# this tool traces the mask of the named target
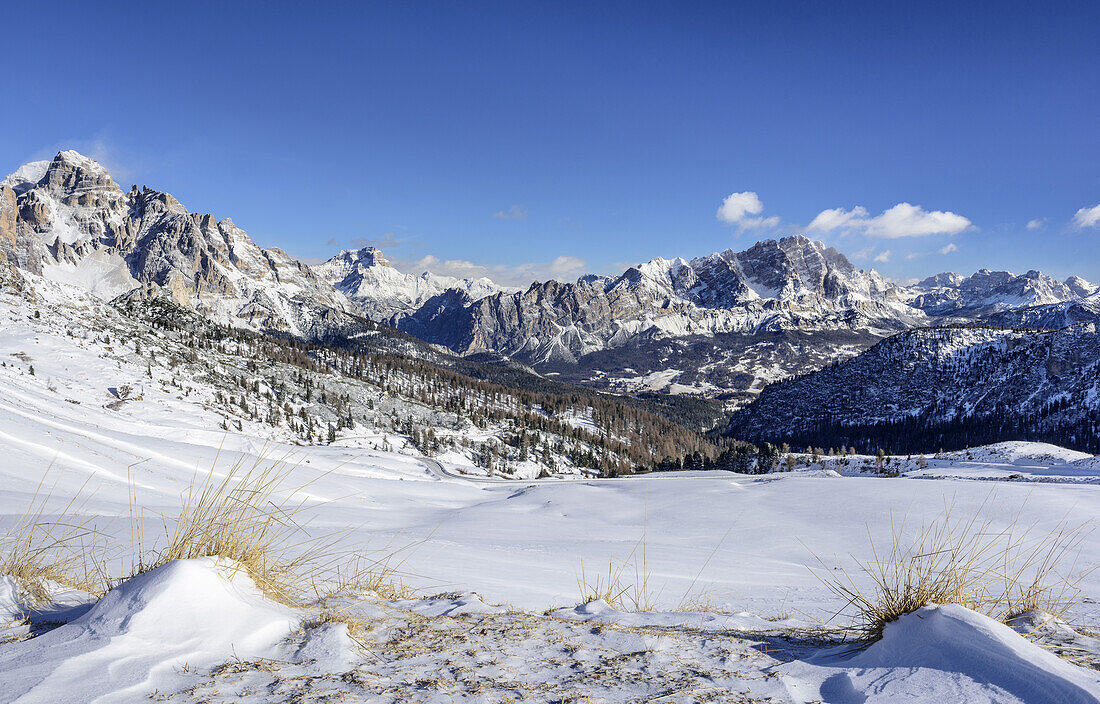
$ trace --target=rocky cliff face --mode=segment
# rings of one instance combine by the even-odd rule
[[[0,183],[0,247],[22,267],[51,279],[77,284],[102,297],[164,295],[220,322],[308,337],[326,336],[355,325],[354,306],[306,266],[276,248],[262,249],[228,218],[219,220],[208,214],[191,213],[170,194],[146,188],[123,191],[100,164],[73,151],[63,151],[50,161],[27,164]]]

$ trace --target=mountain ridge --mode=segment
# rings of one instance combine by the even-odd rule
[[[739,253],[731,249],[693,258],[655,258],[612,276],[588,274],[571,281],[534,282],[522,290],[500,286],[488,279],[461,279],[424,272],[417,276],[396,270],[376,247],[344,250],[322,264],[307,266],[276,247],[260,248],[231,219],[191,212],[167,192],[134,186],[125,192],[99,163],[74,151],[60,151],[52,160],[27,163],[0,182],[0,254],[21,268],[81,287],[100,298],[163,296],[226,324],[315,339],[357,335],[367,320],[388,325],[459,355],[503,357],[565,381],[606,389],[696,394],[740,404],[752,399],[766,384],[852,357],[884,337],[915,328],[958,322],[1047,327],[1098,320],[1100,309],[1090,301],[1098,287],[1077,276],[1060,281],[1034,270],[1021,275],[982,269],[967,277],[947,271],[906,287],[859,267],[834,248],[800,235],[761,240]]]

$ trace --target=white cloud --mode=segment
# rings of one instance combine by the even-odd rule
[[[716,217],[723,222],[737,225],[742,230],[750,229],[773,228],[778,227],[780,220],[778,216],[762,217],[749,217],[759,215],[763,209],[763,204],[755,192],[747,191],[733,193],[723,199],[722,205],[717,210]]]
[[[886,250],[874,257],[873,261],[876,262],[886,263],[890,261],[891,254],[891,250]]]
[[[437,274],[463,278],[476,278],[487,277],[499,284],[508,286],[525,287],[535,280],[542,281],[553,279],[564,281],[572,281],[585,272],[586,261],[577,257],[564,255],[544,263],[526,263],[515,265],[483,265],[465,260],[442,260],[429,254],[415,260],[392,260],[393,266],[402,271],[417,274],[427,271]]]
[[[494,218],[502,219],[523,220],[527,218],[528,214],[528,209],[517,205],[513,205],[507,210],[500,210],[493,214]]]
[[[1073,219],[1073,224],[1078,228],[1095,228],[1100,227],[1100,204],[1089,208],[1082,208],[1077,211]]]
[[[955,243],[950,243],[945,246],[939,250],[941,254],[946,255],[958,251],[958,248]]]
[[[809,231],[858,231],[870,236],[890,239],[938,234],[957,234],[971,227],[971,221],[963,216],[947,211],[925,211],[922,207],[904,202],[891,207],[875,217],[868,217],[869,213],[865,208],[858,206],[850,210],[841,208],[827,209],[818,214],[806,229]]]
[[[829,231],[839,229],[848,229],[860,226],[865,220],[868,214],[865,208],[858,206],[847,212],[842,208],[827,209],[817,215],[807,228],[812,231]]]
[[[1045,223],[1045,219],[1033,219],[1028,221],[1026,225],[1026,229],[1031,230],[1035,230],[1042,229]]]
[[[763,210],[763,204],[755,192],[746,191],[733,193],[726,197],[717,212],[718,219],[731,224],[738,223],[748,215],[757,215]]]

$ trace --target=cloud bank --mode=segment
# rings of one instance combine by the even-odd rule
[[[519,220],[525,220],[528,215],[528,209],[517,205],[512,205],[508,210],[501,210],[494,213],[493,217],[498,219]]]
[[[429,254],[415,260],[393,260],[392,264],[398,269],[408,273],[418,274],[428,271],[436,274],[451,276],[458,278],[488,278],[501,285],[517,287],[525,287],[534,281],[545,281],[551,279],[562,281],[572,281],[585,272],[587,262],[581,258],[565,255],[559,256],[548,262],[538,263],[524,263],[516,265],[482,265],[466,260],[453,259],[443,260]]]
[[[927,211],[918,205],[902,202],[871,218],[866,208],[857,206],[849,210],[838,208],[824,210],[817,215],[806,229],[811,232],[828,232],[837,230],[863,233],[868,236],[891,239],[941,234],[958,234],[973,226],[968,218],[949,211]]]

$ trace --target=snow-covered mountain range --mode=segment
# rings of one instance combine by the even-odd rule
[[[996,314],[1003,325],[1064,327],[1063,323],[1092,319],[1088,302],[1098,287],[1076,276],[1061,282],[1034,270],[1022,275],[982,270],[969,277],[949,273],[937,275],[912,286],[897,285],[874,272],[858,269],[839,251],[800,235],[759,242],[741,253],[730,250],[690,260],[657,258],[614,277],[588,275],[572,283],[552,281],[534,284],[524,291],[494,293],[470,302],[468,293],[448,291],[426,300],[416,312],[402,312],[391,320],[398,328],[461,353],[497,351],[569,380],[620,389],[703,393],[735,400],[748,398],[770,381],[815,369],[851,356],[893,332],[937,324],[979,321]]]
[[[937,324],[986,321],[994,325],[1054,328],[1098,320],[1097,287],[1077,276],[1060,282],[1035,270],[1022,275],[982,270],[968,277],[946,272],[906,287],[859,268],[837,250],[799,235],[761,241],[741,252],[729,250],[688,260],[657,258],[614,276],[585,275],[572,282],[535,282],[523,291],[500,286],[488,279],[458,279],[426,272],[416,275],[396,270],[375,247],[344,251],[322,264],[309,267],[276,248],[262,249],[229,219],[191,212],[166,192],[134,186],[125,192],[100,164],[74,151],[62,151],[51,160],[25,164],[0,183],[0,253],[24,269],[58,281],[73,283],[102,298],[165,296],[219,322],[310,338],[352,337],[363,331],[363,318],[394,327],[462,355],[486,353],[508,357],[561,380],[628,392],[651,391],[699,394],[739,402],[749,400],[768,383],[846,359],[896,332]]]
[[[401,272],[392,266],[379,249],[369,246],[356,250],[345,250],[323,263],[312,267],[314,272],[352,300],[365,313],[376,322],[388,322],[418,310],[426,301],[447,291],[460,292],[470,302],[495,293],[515,290],[498,285],[488,278],[462,279],[425,272],[418,276]]]

